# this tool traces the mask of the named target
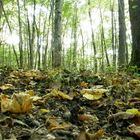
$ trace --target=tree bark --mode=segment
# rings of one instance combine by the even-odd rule
[[[130,65],[137,66],[139,69],[140,67],[140,25],[139,27],[140,23],[140,0],[129,0],[129,5],[130,19],[131,23],[132,39],[132,52]]]
[[[93,27],[92,29],[93,24],[91,23],[93,23],[91,14],[91,10],[90,5],[91,5],[90,0],[88,0],[88,4],[89,8],[88,10],[90,11],[88,11],[90,22],[91,28],[91,32],[92,36],[91,34],[92,40],[92,44],[94,52],[94,68],[95,74],[97,71],[97,60],[96,55],[97,53],[95,41],[94,32]]]
[[[19,0],[17,0],[18,13],[18,17],[19,29],[19,45],[20,59],[20,68],[24,67],[23,66],[23,47],[22,43],[23,45],[22,32],[22,28],[21,17],[21,13]]]
[[[51,45],[52,49],[52,67],[60,67],[61,65],[61,50],[62,46],[61,41],[61,25],[62,27],[61,23],[62,11],[63,0],[55,0],[55,15],[53,28],[52,39],[52,47]]]
[[[120,68],[125,66],[126,62],[126,29],[125,20],[124,5],[124,0],[118,0],[119,17],[119,42],[118,57],[118,65]]]

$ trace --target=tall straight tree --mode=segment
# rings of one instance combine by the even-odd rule
[[[126,62],[126,29],[125,20],[124,5],[124,0],[118,0],[119,19],[119,42],[118,57],[118,66],[121,67],[125,66]]]
[[[78,20],[77,9],[78,11],[77,6],[77,2],[75,2],[74,6],[74,10],[73,23],[73,36],[74,40],[73,45],[73,67],[76,68],[77,66],[77,26]]]
[[[20,2],[21,1],[17,0],[18,13],[18,17],[19,29],[19,45],[20,59],[20,68],[24,67],[23,66],[23,45],[22,32],[22,28],[21,15]]]
[[[133,65],[138,66],[136,67],[140,68],[140,25],[139,27],[140,23],[140,0],[129,0],[129,5],[130,19],[131,23],[132,37],[132,51],[131,60],[130,64]]]
[[[61,20],[62,16],[62,10],[63,0],[55,0],[55,15],[53,25],[52,24],[53,29],[52,32],[53,30],[52,35],[52,47],[51,45],[52,49],[52,67],[60,67],[61,65],[61,50],[62,46],[61,41],[61,28],[62,24],[61,26],[62,18]]]
[[[89,5],[88,13],[90,22],[91,30],[92,46],[94,51],[94,66],[95,74],[97,71],[97,60],[96,55],[97,53],[95,41],[95,37],[93,28],[93,24],[91,12],[91,2],[92,1],[88,0],[88,7]]]

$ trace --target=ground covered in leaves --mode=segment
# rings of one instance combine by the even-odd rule
[[[140,78],[138,74],[117,73],[101,74],[95,74],[90,71],[83,71],[76,73],[65,70],[49,70],[45,71],[31,70],[14,70],[6,68],[0,70],[0,136],[0,140],[101,140],[131,140],[140,139]]]

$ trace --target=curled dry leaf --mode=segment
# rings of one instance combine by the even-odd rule
[[[129,100],[128,99],[128,103],[131,105],[133,105],[140,104],[140,98],[133,98]]]
[[[11,100],[9,96],[4,94],[1,94],[1,112],[5,112],[10,110],[9,109],[11,106]]]
[[[4,112],[9,111],[13,113],[22,113],[29,112],[31,110],[32,106],[32,100],[30,95],[25,93],[21,93],[17,94],[13,94],[12,98],[11,99],[7,96],[5,95],[1,95],[1,111]]]
[[[87,83],[83,81],[83,82],[80,83],[80,86],[84,88],[87,88],[88,87],[88,83]]]
[[[87,132],[83,131],[80,132],[76,140],[98,140],[102,137],[105,132],[105,129],[102,128],[100,129],[96,132],[92,134],[92,133]]]
[[[104,92],[105,93],[109,90],[105,89],[83,89],[82,91],[81,89],[81,94],[83,94],[83,98],[84,97],[89,100],[97,100],[103,97],[104,96]]]
[[[95,122],[95,123],[99,121],[99,120],[96,115],[84,114],[80,114],[82,115],[78,115],[78,119],[81,121],[86,122],[91,122],[91,123]]]
[[[29,96],[34,96],[35,94],[34,90],[28,90],[24,93],[31,95]]]
[[[118,112],[118,113],[110,115],[108,118],[109,122],[111,122],[115,120],[115,121],[124,120],[131,119],[135,117],[135,115],[131,113],[127,112]]]
[[[55,97],[66,100],[72,100],[73,98],[66,94],[58,90],[54,89],[53,91],[52,89],[52,92],[46,95],[45,98]]]
[[[130,124],[132,125],[128,126],[128,128],[127,128],[130,133],[134,135],[136,135],[140,140],[140,126],[136,126],[135,124]]]
[[[129,86],[131,89],[135,89],[136,88],[139,83],[140,85],[140,81],[137,79],[133,79],[129,81]]]
[[[48,131],[58,130],[59,129],[66,129],[71,127],[71,124],[64,122],[63,121],[56,118],[49,118],[49,120],[45,123],[47,123],[47,127]]]
[[[14,88],[15,87],[11,84],[5,84],[1,86],[0,87],[1,90],[5,90]]]

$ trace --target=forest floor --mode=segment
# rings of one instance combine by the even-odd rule
[[[46,71],[28,70],[15,70],[4,68],[6,69],[0,69],[0,109],[0,140],[131,140],[140,139],[140,75],[136,74],[118,73],[95,74],[90,71],[84,71],[77,73],[73,73],[66,70],[50,70]]]

